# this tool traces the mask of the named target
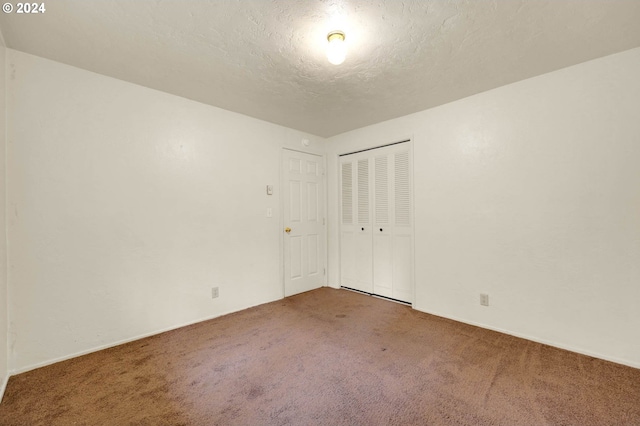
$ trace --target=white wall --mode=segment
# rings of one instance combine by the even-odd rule
[[[414,139],[415,193],[415,245],[416,309],[495,329],[638,367],[640,364],[640,132],[640,49],[635,49],[513,84],[436,108],[343,134],[328,140],[329,182],[329,284],[338,285],[338,211],[337,154],[396,141],[412,134]],[[479,306],[479,293],[490,293],[490,307]]]
[[[8,178],[10,263],[9,285],[11,329],[10,367],[15,373],[79,353],[283,297],[280,255],[281,234],[279,180],[281,151],[284,146],[299,148],[301,139],[308,138],[316,151],[323,152],[323,140],[303,133],[8,49]],[[211,300],[211,286],[220,286],[220,298]],[[275,185],[275,195],[268,197],[265,190],[267,183]],[[273,207],[274,218],[266,218],[266,207]]]
[[[5,161],[6,137],[6,103],[5,74],[6,66],[4,42],[0,31],[0,401],[1,401],[8,378],[8,362],[7,358],[8,348],[8,318],[7,289],[7,270],[6,263],[7,255],[6,232],[6,184]]]
[[[321,153],[323,140],[302,133],[8,49],[7,54],[7,122],[10,337],[9,367],[14,373],[83,352],[282,297],[279,166],[281,147],[300,148],[300,138],[309,138]],[[416,240],[416,308],[639,367],[640,283],[640,119],[640,48],[497,89],[443,106],[330,138],[329,203],[330,282],[338,285],[337,194],[337,154],[414,136]],[[489,292],[491,307],[479,307],[478,293]],[[212,301],[209,288],[220,285],[220,298]],[[275,196],[265,196],[265,184],[275,184]],[[265,207],[274,208],[274,219],[265,218]],[[0,299],[6,285],[0,269]],[[0,234],[0,263],[5,248]]]

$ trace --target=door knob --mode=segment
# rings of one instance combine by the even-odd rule
[[[290,233],[291,232],[291,228],[287,227],[286,226],[285,231],[286,233]]]

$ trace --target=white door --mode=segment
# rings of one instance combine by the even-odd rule
[[[284,267],[285,297],[324,286],[325,275],[324,210],[324,198],[323,157],[289,150],[283,150],[283,180],[284,256]]]
[[[411,148],[409,143],[400,143],[389,146],[342,156],[340,160],[341,204],[341,247],[341,286],[350,288],[411,303],[413,299],[413,245]]]
[[[341,210],[342,214],[341,223],[341,286],[366,292],[373,293],[372,271],[372,232],[371,195],[370,191],[372,178],[370,162],[366,155],[355,155],[344,157],[341,161]]]
[[[389,173],[393,179],[393,281],[392,298],[412,303],[414,295],[413,274],[413,230],[412,207],[413,201],[412,192],[412,169],[410,147],[406,144],[400,144],[395,147],[392,157],[393,173]]]
[[[375,261],[373,265],[373,281],[375,294],[393,298],[393,217],[392,186],[390,156],[385,151],[375,154],[374,161],[374,180],[375,184],[374,201],[374,206],[373,257]]]

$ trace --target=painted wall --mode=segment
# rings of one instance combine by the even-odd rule
[[[324,149],[322,139],[258,120],[8,49],[8,144],[10,273],[9,284],[11,329],[10,367],[16,372],[129,339],[282,298],[280,250],[281,239],[279,175],[282,147],[301,148],[301,138],[311,139],[312,150]],[[220,298],[211,299],[211,287],[220,287]],[[266,184],[274,184],[274,196],[266,196]],[[273,218],[266,218],[266,207],[273,207]]]
[[[7,361],[8,333],[7,274],[6,260],[7,258],[6,219],[6,183],[5,162],[6,140],[6,99],[5,76],[6,65],[5,54],[6,50],[0,31],[0,399],[1,401],[8,378],[8,359]]]
[[[547,74],[425,111],[339,135],[328,140],[329,212],[329,284],[338,285],[338,209],[337,154],[396,141],[412,135],[414,139],[415,193],[415,245],[416,309],[639,367],[640,358],[640,192],[640,49],[635,49]],[[478,305],[481,291],[490,294],[490,307]]]
[[[279,253],[280,249],[279,162],[282,147],[299,148],[301,138],[311,139],[316,152],[323,152],[323,140],[292,130],[15,51],[7,50],[7,114],[9,281],[11,330],[9,366],[14,373],[95,349],[283,297]],[[497,89],[446,105],[330,138],[329,203],[330,283],[338,285],[337,194],[337,154],[414,136],[416,242],[416,308],[640,367],[639,314],[636,303],[640,300],[640,190],[640,121],[636,120],[640,104],[640,49],[635,49]],[[479,292],[489,292],[491,307],[479,307]],[[209,294],[212,286],[220,286],[220,298],[212,301]],[[272,198],[265,195],[265,184],[274,184],[276,192]],[[274,208],[274,218],[265,218],[266,207]]]

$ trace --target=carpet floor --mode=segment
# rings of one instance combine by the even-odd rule
[[[527,425],[640,425],[640,370],[635,369],[422,313],[402,305],[343,290],[324,288],[48,366],[11,377],[0,410],[0,425]]]

